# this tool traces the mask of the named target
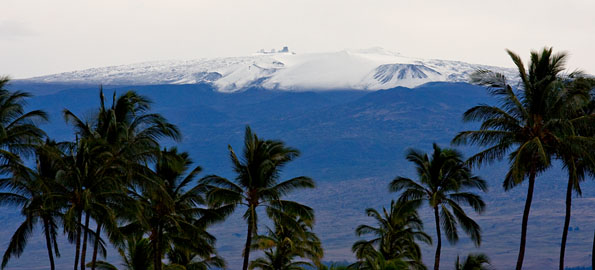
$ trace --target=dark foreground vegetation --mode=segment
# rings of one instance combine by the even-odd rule
[[[473,173],[473,169],[505,158],[509,163],[509,170],[503,182],[504,189],[509,190],[528,180],[528,190],[522,218],[521,236],[516,269],[522,269],[527,239],[527,225],[535,186],[540,175],[549,169],[554,160],[561,160],[567,173],[566,213],[561,241],[559,268],[563,270],[573,194],[581,195],[580,183],[595,174],[595,80],[578,73],[563,74],[566,54],[554,54],[547,48],[539,52],[533,52],[527,68],[515,53],[508,52],[518,69],[520,84],[509,82],[503,75],[486,70],[479,70],[470,77],[472,83],[486,86],[490,94],[498,100],[497,105],[478,105],[466,111],[462,119],[481,123],[477,130],[460,132],[453,140],[453,145],[476,145],[483,149],[466,159],[457,149],[434,145],[431,154],[411,149],[405,155],[418,174],[412,178],[399,176],[386,185],[396,196],[387,208],[365,210],[375,225],[359,225],[354,232],[363,239],[354,243],[352,249],[358,261],[347,266],[326,266],[322,264],[324,254],[320,240],[313,231],[315,220],[313,208],[287,199],[287,195],[297,190],[315,188],[315,181],[305,175],[281,179],[281,169],[300,155],[299,151],[280,141],[260,138],[246,126],[243,148],[240,153],[228,146],[235,178],[229,179],[214,175],[200,176],[201,170],[184,151],[161,145],[164,139],[181,140],[180,130],[159,114],[152,113],[149,100],[133,91],[107,98],[99,91],[99,104],[90,117],[84,118],[68,110],[63,111],[64,118],[75,130],[74,141],[56,142],[37,126],[48,119],[44,111],[25,111],[24,104],[30,94],[5,90],[8,79],[0,80],[0,167],[5,178],[1,180],[0,204],[20,207],[24,220],[15,232],[3,255],[2,268],[12,259],[21,256],[35,227],[40,227],[45,240],[50,268],[55,269],[54,260],[60,253],[57,237],[63,233],[75,248],[73,269],[200,269],[239,268],[225,263],[215,248],[216,238],[208,232],[211,225],[222,222],[233,212],[241,210],[247,231],[244,247],[242,269],[426,269],[419,244],[436,245],[433,269],[440,269],[443,236],[450,244],[456,244],[460,236],[469,237],[477,247],[481,245],[481,228],[467,213],[471,211],[481,214],[485,207],[481,194],[488,191],[487,183]],[[442,262],[442,268],[469,269],[490,269],[490,260],[483,254],[469,254],[452,262]],[[115,247],[122,257],[123,266],[114,266],[104,260],[108,245]],[[432,212],[437,232],[425,232],[418,211]],[[259,257],[250,259],[251,251],[261,251]],[[268,219],[271,225],[264,227],[262,219]]]

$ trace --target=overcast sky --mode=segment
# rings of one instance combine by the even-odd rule
[[[0,7],[0,75],[10,75],[14,79],[101,66],[124,64],[156,60],[248,55],[260,49],[280,48],[286,45],[296,53],[327,52],[379,46],[412,57],[446,59],[501,66],[512,66],[503,49],[509,48],[526,59],[530,50],[550,46],[570,53],[569,68],[595,73],[595,0],[534,1],[514,0],[482,1],[472,0],[431,1],[417,0],[404,1],[390,0],[190,0],[150,0],[37,0],[2,0]]]

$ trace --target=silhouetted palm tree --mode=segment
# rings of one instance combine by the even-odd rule
[[[95,116],[86,122],[82,120],[69,110],[64,110],[65,119],[74,125],[77,135],[89,144],[94,144],[94,149],[102,151],[92,151],[97,156],[94,160],[103,157],[102,161],[96,163],[97,167],[95,171],[102,174],[84,176],[81,188],[85,190],[89,189],[93,199],[99,205],[107,205],[113,202],[115,198],[121,198],[125,189],[128,185],[134,170],[139,168],[138,163],[153,159],[159,152],[159,139],[164,138],[180,139],[180,134],[177,128],[158,114],[149,113],[151,101],[133,91],[129,91],[116,98],[116,93],[114,92],[111,106],[107,107],[102,88],[100,94],[100,106]],[[113,231],[108,232],[113,234],[116,227],[114,214],[102,210],[106,208],[95,209],[83,207],[86,214],[84,225],[86,229],[92,216],[96,221],[97,227],[94,234],[100,237],[102,225]],[[81,253],[81,270],[84,268],[87,242],[87,230],[84,231]],[[100,238],[95,238],[93,252],[92,263],[96,260],[99,242]],[[115,192],[100,192],[101,188]],[[110,184],[105,183],[110,180]],[[101,194],[106,196],[96,196]]]
[[[453,149],[442,149],[434,143],[432,157],[411,148],[406,155],[407,160],[415,164],[418,177],[417,181],[403,177],[397,177],[389,184],[389,190],[393,192],[403,191],[398,200],[402,202],[427,202],[433,211],[436,225],[437,241],[434,269],[439,270],[441,246],[441,227],[443,228],[448,241],[453,244],[458,241],[458,234],[457,225],[461,226],[466,234],[468,234],[478,247],[481,242],[481,230],[478,224],[468,216],[460,204],[463,203],[469,205],[475,212],[480,213],[484,210],[485,204],[479,195],[466,190],[476,188],[482,191],[487,191],[486,181],[473,175],[469,167],[464,163],[462,154]]]
[[[377,251],[370,245],[363,245],[363,250],[357,251],[362,253],[359,255],[358,261],[348,266],[347,269],[362,270],[390,270],[413,269],[426,269],[424,265],[412,265],[400,259],[395,259],[387,260],[381,253]]]
[[[516,269],[521,270],[525,252],[528,218],[534,190],[536,176],[547,169],[550,165],[552,154],[559,139],[554,132],[559,124],[560,112],[560,107],[564,105],[560,98],[560,82],[559,77],[564,68],[566,54],[553,54],[551,48],[546,48],[539,52],[532,52],[530,62],[526,70],[520,57],[511,51],[507,51],[517,68],[520,81],[519,89],[515,90],[508,82],[504,75],[486,70],[479,70],[470,77],[472,83],[486,86],[490,94],[498,98],[500,102],[499,106],[481,105],[475,106],[464,113],[464,121],[482,121],[481,129],[474,131],[462,131],[452,141],[456,144],[473,144],[489,147],[469,158],[468,163],[479,165],[502,159],[509,152],[510,168],[504,180],[504,189],[508,190],[523,182],[526,176],[529,181],[527,196],[523,213],[520,246]]]
[[[123,247],[118,248],[118,252],[120,255],[123,262],[122,264],[123,268],[119,268],[106,261],[97,261],[95,267],[100,270],[153,270],[153,265],[151,245],[148,239],[144,238],[140,235],[135,235],[127,238]],[[92,262],[86,265],[87,267],[91,267]]]
[[[59,256],[58,244],[56,240],[58,225],[57,221],[61,218],[60,208],[52,197],[54,191],[56,176],[61,167],[60,162],[61,154],[55,142],[47,140],[45,144],[36,146],[36,152],[37,165],[35,170],[26,167],[19,163],[11,165],[9,170],[12,172],[12,177],[0,180],[0,187],[9,191],[0,193],[0,205],[10,205],[12,204],[21,206],[21,213],[25,216],[25,220],[18,228],[12,237],[10,242],[3,256],[2,264],[2,268],[4,268],[12,256],[19,257],[23,252],[36,223],[40,222],[42,226],[45,238],[50,264],[50,269],[55,270],[54,255]]]
[[[310,220],[305,220],[294,215],[285,213],[276,209],[269,209],[273,212],[269,215],[273,217],[274,225],[274,229],[267,228],[266,234],[256,236],[253,242],[252,249],[260,250],[264,250],[264,256],[252,261],[249,266],[250,269],[276,269],[280,270],[301,269],[305,267],[312,267],[321,265],[320,261],[323,256],[323,251],[320,240],[313,231],[313,222]]]
[[[572,194],[573,189],[580,197],[582,193],[580,183],[584,180],[587,173],[595,177],[595,154],[593,150],[595,147],[595,126],[595,99],[589,94],[595,86],[595,79],[579,77],[577,78],[570,78],[571,81],[560,91],[562,98],[566,98],[566,108],[563,108],[560,121],[561,127],[556,130],[561,139],[557,148],[556,146],[556,155],[563,163],[568,173],[568,183],[566,193],[566,199],[565,218],[561,243],[559,269],[564,270],[564,261],[566,245],[571,214]]]
[[[390,209],[383,208],[381,213],[374,209],[370,208],[366,209],[367,215],[375,219],[377,227],[366,225],[361,225],[356,228],[356,235],[361,236],[370,234],[374,237],[369,240],[359,240],[353,245],[352,249],[356,254],[357,260],[364,261],[371,258],[375,260],[378,256],[374,253],[379,253],[385,261],[399,261],[406,264],[408,268],[417,269],[426,269],[422,261],[422,255],[421,250],[416,241],[420,241],[426,243],[431,244],[431,239],[427,234],[423,232],[423,224],[416,211],[417,206],[415,202],[399,202],[391,201]],[[370,252],[374,254],[371,256],[366,253]],[[366,261],[362,264],[369,264]]]
[[[204,196],[206,192],[206,187],[198,183],[193,184],[195,177],[202,171],[199,166],[191,168],[192,162],[187,153],[178,153],[176,148],[163,150],[157,159],[154,171],[148,171],[137,176],[145,179],[145,184],[129,191],[130,196],[138,202],[138,213],[133,221],[122,228],[123,232],[144,232],[148,234],[151,246],[154,269],[158,270],[162,269],[161,260],[166,250],[173,244],[190,247],[198,246],[207,254],[214,254],[215,237],[206,232],[206,227],[214,222],[223,219],[233,208],[206,209],[202,207],[207,205]]]
[[[107,107],[102,89],[100,95],[100,106],[95,129],[98,136],[109,146],[109,150],[118,161],[117,169],[112,169],[110,173],[120,177],[115,179],[115,184],[122,187],[134,184],[129,182],[136,179],[130,176],[143,169],[143,164],[148,160],[153,160],[160,154],[159,139],[172,139],[178,142],[182,137],[177,127],[169,122],[159,114],[151,113],[151,100],[133,91],[128,91],[116,98],[116,93],[113,94],[111,107]],[[115,237],[119,233],[113,219],[102,217],[95,218],[98,224],[95,235],[99,235],[103,225],[112,237],[112,241],[118,241],[119,236]],[[112,208],[119,208],[120,213],[126,207],[132,207],[130,203],[126,204],[117,196],[112,195],[98,199],[106,203],[115,203]],[[96,260],[97,255],[99,238],[95,238],[92,263]]]
[[[194,270],[221,269],[225,269],[225,261],[220,257],[209,252],[205,252],[201,247],[190,248],[179,245],[178,246],[174,246],[167,251],[168,264],[164,266],[164,270]]]
[[[455,270],[490,270],[491,268],[490,266],[489,268],[490,262],[489,258],[484,254],[480,253],[478,254],[469,254],[465,259],[463,263],[460,263],[458,255],[455,265]]]
[[[248,226],[244,252],[243,270],[248,269],[249,258],[252,240],[257,231],[257,214],[256,209],[261,206],[269,208],[282,208],[286,211],[293,213],[307,220],[313,219],[313,212],[311,208],[293,201],[282,200],[281,197],[299,188],[314,188],[314,181],[308,177],[302,176],[279,182],[280,171],[284,165],[299,155],[298,150],[285,146],[284,142],[273,140],[263,140],[251,132],[250,128],[246,127],[244,143],[243,159],[239,158],[230,146],[228,147],[236,176],[235,181],[216,176],[209,176],[203,179],[205,183],[210,185],[209,200],[213,206],[228,205],[232,206],[244,205],[248,208],[244,214]]]
[[[92,215],[98,216],[100,212],[103,217],[114,217],[113,208],[102,198],[113,197],[117,194],[121,197],[125,195],[120,185],[116,184],[116,175],[111,171],[118,160],[111,155],[103,142],[93,138],[82,138],[73,143],[70,143],[63,159],[64,167],[57,181],[57,187],[53,198],[61,203],[60,207],[64,209],[63,222],[64,231],[68,233],[68,240],[75,243],[75,270],[79,265],[79,258],[82,263],[86,254],[86,242],[89,237],[95,240],[97,235],[88,227]],[[102,244],[101,248],[102,254],[105,249]],[[86,215],[83,221],[83,214]]]
[[[44,222],[50,222],[54,215],[46,209],[49,205],[44,203],[49,190],[44,190],[38,178],[33,175],[35,173],[21,165],[22,161],[21,156],[26,156],[32,153],[41,142],[45,134],[36,124],[47,120],[47,114],[41,110],[25,111],[26,98],[31,97],[29,93],[18,91],[11,92],[5,89],[9,82],[9,77],[0,77],[0,173],[7,174],[18,172],[20,176],[10,179],[1,179],[0,188],[9,188],[9,192],[2,192],[0,198],[0,204],[15,204],[23,206],[22,212],[26,219],[14,235],[4,255],[2,269],[12,255],[20,256],[24,249],[28,236],[39,218]],[[52,233],[52,223],[46,226],[48,233]],[[53,258],[49,258],[51,265]]]

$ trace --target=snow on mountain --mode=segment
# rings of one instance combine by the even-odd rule
[[[261,53],[243,57],[231,57],[182,61],[160,61],[89,69],[31,78],[25,80],[39,82],[68,82],[115,85],[180,84],[211,83],[221,92],[231,92],[251,87],[261,87],[269,89],[297,90],[312,89],[350,89],[375,90],[392,88],[397,86],[414,87],[431,81],[467,81],[469,74],[478,69],[488,69],[503,73],[511,78],[515,76],[513,69],[471,64],[457,61],[437,60],[428,60],[408,57],[380,48],[373,48],[364,50],[350,50],[328,53],[295,54],[284,49],[281,53]]]

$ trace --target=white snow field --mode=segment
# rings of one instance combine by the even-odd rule
[[[344,50],[339,52],[298,54],[290,52],[274,53],[260,53],[243,57],[231,57],[177,61],[155,61],[126,65],[102,67],[30,78],[25,81],[40,82],[65,82],[116,85],[186,84],[209,83],[215,86],[220,92],[232,92],[251,87],[297,91],[315,89],[319,90],[342,89],[373,90],[387,89],[399,86],[414,87],[428,82],[441,81],[459,82],[468,80],[468,75],[478,69],[488,69],[505,74],[509,78],[515,78],[515,69],[473,64],[457,61],[411,58],[380,48],[372,48],[363,50]]]

